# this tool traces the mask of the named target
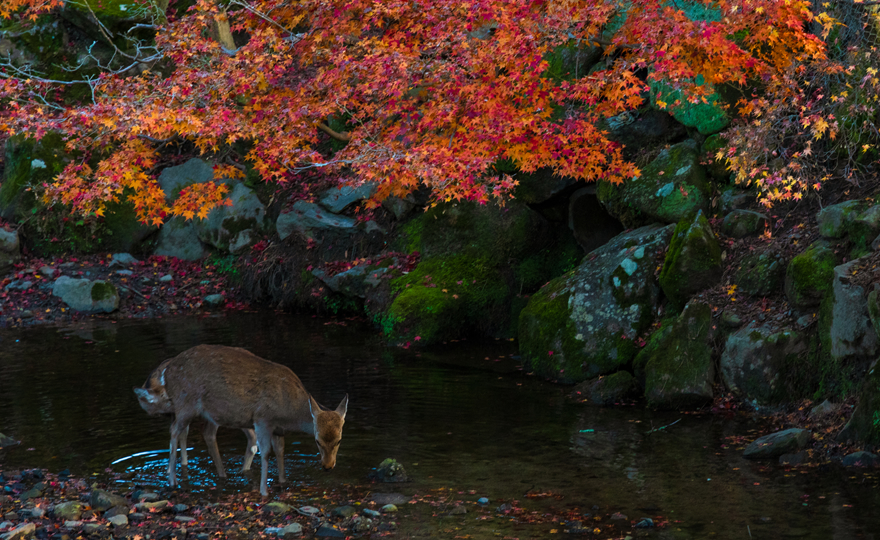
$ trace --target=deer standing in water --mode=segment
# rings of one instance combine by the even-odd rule
[[[216,442],[216,433],[219,425],[242,429],[249,438],[244,470],[248,469],[257,448],[261,455],[262,466],[260,492],[264,496],[268,496],[268,453],[271,446],[275,452],[280,482],[285,482],[283,459],[284,443],[282,434],[287,431],[300,431],[314,435],[320,454],[323,468],[330,471],[335,465],[348,403],[347,394],[335,410],[324,410],[306,390],[298,377],[287,367],[262,359],[241,348],[212,345],[198,345],[164,362],[152,374],[143,388],[135,389],[141,406],[150,414],[173,412],[176,418],[172,421],[168,475],[170,485],[176,486],[176,452],[178,443],[182,449],[182,463],[186,463],[185,443],[189,425],[198,416],[208,422],[203,433],[220,477],[226,477]]]

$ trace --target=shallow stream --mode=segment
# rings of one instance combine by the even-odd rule
[[[337,468],[328,474],[318,468],[315,443],[305,434],[287,436],[287,479],[330,490],[368,482],[366,475],[386,457],[403,463],[413,482],[378,486],[374,489],[420,496],[448,492],[466,502],[488,497],[491,507],[514,501],[523,508],[581,516],[622,514],[632,521],[648,516],[667,527],[651,534],[658,537],[739,539],[780,538],[829,539],[880,538],[880,490],[877,473],[836,467],[795,469],[741,459],[742,448],[762,426],[746,417],[650,412],[639,407],[601,408],[574,403],[565,396],[571,389],[542,381],[519,370],[514,343],[464,341],[425,351],[384,347],[373,330],[355,322],[260,312],[204,318],[173,318],[144,321],[91,321],[75,327],[0,331],[0,431],[23,441],[20,446],[0,451],[0,469],[37,467],[83,475],[111,471],[133,473],[135,483],[163,487],[167,456],[169,418],[149,416],[141,410],[132,391],[163,360],[199,343],[235,345],[292,368],[320,403],[334,408],[346,392],[351,397]],[[218,443],[230,478],[220,484],[196,425],[191,432],[188,490],[207,493],[249,490],[255,477],[239,473],[246,440],[239,430],[221,429]],[[524,528],[505,525],[502,520],[480,524],[480,514],[436,519],[429,513],[402,522],[402,537],[508,537],[563,534],[565,525],[547,523]],[[279,489],[270,471],[270,489]]]

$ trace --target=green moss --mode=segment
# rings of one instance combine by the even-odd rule
[[[510,292],[506,283],[492,262],[487,259],[473,258],[466,254],[424,259],[411,273],[392,279],[392,291],[399,293],[388,310],[388,316],[395,322],[389,337],[396,341],[409,340],[419,337],[421,344],[429,344],[455,337],[470,330],[481,330],[492,333],[509,326],[509,300]]]
[[[833,269],[838,263],[838,258],[830,248],[814,244],[804,252],[794,257],[790,262],[786,271],[785,292],[790,302],[797,307],[806,307],[820,303],[827,295],[831,291],[833,279]]]
[[[833,320],[833,308],[834,302],[833,295],[827,294],[820,304],[818,320],[818,334],[820,343],[819,354],[816,359],[814,371],[816,374],[817,388],[813,397],[817,400],[828,398],[841,399],[849,395],[854,390],[854,381],[858,380],[855,371],[855,366],[843,364],[840,359],[832,355],[831,327]]]
[[[102,281],[97,281],[93,283],[91,290],[91,297],[94,302],[100,302],[112,298],[116,293],[116,289],[112,284]]]
[[[520,352],[530,368],[540,375],[555,378],[560,376],[560,369],[564,380],[582,380],[586,378],[581,363],[576,361],[582,353],[583,343],[576,339],[577,330],[570,316],[569,300],[570,294],[566,287],[568,278],[567,274],[553,280],[532,296],[527,306],[522,310],[519,320]]]
[[[721,277],[721,250],[704,215],[700,211],[693,219],[684,219],[677,224],[659,277],[660,286],[671,303],[677,309],[681,309],[691,295],[714,284]]]

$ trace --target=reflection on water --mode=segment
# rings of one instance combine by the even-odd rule
[[[261,356],[291,367],[320,402],[334,406],[347,391],[351,398],[336,470],[321,472],[313,439],[301,433],[286,436],[286,467],[289,481],[332,488],[365,481],[370,470],[388,456],[401,460],[414,482],[390,487],[408,494],[443,487],[496,500],[524,500],[529,493],[553,493],[530,504],[576,512],[620,512],[632,519],[649,516],[670,521],[664,534],[677,538],[874,538],[880,528],[878,480],[869,472],[837,469],[786,470],[774,464],[746,462],[730,439],[760,427],[745,419],[644,411],[639,408],[598,408],[568,403],[565,389],[524,375],[517,369],[511,342],[458,343],[433,351],[409,351],[382,346],[371,330],[319,319],[268,313],[241,313],[223,317],[134,321],[92,321],[71,329],[40,328],[0,332],[0,431],[24,441],[21,447],[0,451],[0,467],[39,467],[88,474],[108,469],[132,472],[138,484],[165,486],[169,418],[149,416],[141,410],[132,391],[161,361],[201,342],[242,346]],[[259,471],[259,458],[249,474],[240,473],[246,439],[239,430],[221,429],[218,441],[229,479],[219,482],[198,427],[194,424],[189,435],[188,489],[234,491],[252,489]]]

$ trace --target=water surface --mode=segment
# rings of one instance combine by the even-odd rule
[[[319,470],[315,444],[307,434],[287,435],[287,479],[332,490],[367,482],[367,474],[388,456],[403,462],[414,482],[379,486],[374,489],[421,495],[451,493],[450,499],[474,500],[485,495],[493,506],[512,501],[533,511],[565,512],[589,522],[590,515],[625,514],[629,520],[647,517],[670,522],[660,537],[740,539],[756,538],[874,539],[880,530],[880,494],[876,474],[833,467],[798,470],[741,459],[742,437],[749,438],[762,426],[746,418],[651,412],[638,407],[600,408],[573,403],[565,397],[569,389],[526,375],[519,369],[513,343],[462,341],[424,352],[383,346],[373,330],[356,322],[261,312],[202,318],[174,318],[145,321],[90,321],[71,328],[35,328],[0,332],[0,431],[23,441],[22,446],[0,451],[1,468],[38,467],[84,475],[107,470],[133,473],[136,483],[159,487],[165,483],[169,418],[145,415],[132,392],[161,361],[200,343],[235,345],[292,368],[320,403],[334,408],[346,392],[351,397],[337,468],[329,474]],[[211,492],[250,491],[254,477],[239,473],[246,438],[237,430],[221,429],[219,443],[230,479],[219,483],[196,425],[191,429],[188,490]],[[517,535],[499,519],[479,529],[479,515],[436,519],[429,514],[415,517],[402,531],[403,536]],[[526,537],[565,530],[552,522],[521,531]]]

